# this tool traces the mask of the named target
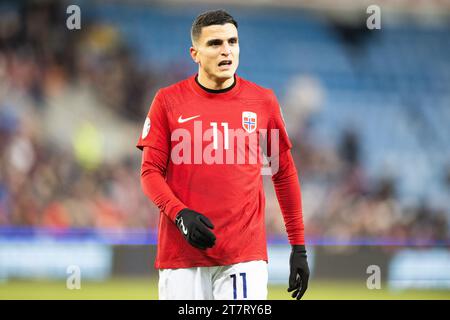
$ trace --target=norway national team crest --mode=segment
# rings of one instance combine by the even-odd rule
[[[257,117],[256,113],[246,111],[242,113],[242,125],[245,130],[249,133],[250,133],[254,132],[257,126]]]

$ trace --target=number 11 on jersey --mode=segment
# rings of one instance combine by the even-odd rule
[[[218,148],[218,126],[217,122],[211,122],[210,125],[212,126],[213,130],[213,147],[216,151]],[[226,122],[222,122],[221,125],[223,126],[224,130],[224,149],[228,150],[229,148],[229,142],[228,123]]]

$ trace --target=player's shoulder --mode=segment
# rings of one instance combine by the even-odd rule
[[[168,105],[174,105],[180,103],[186,102],[187,99],[190,99],[191,93],[189,89],[189,85],[190,77],[185,79],[184,79],[169,85],[162,87],[158,90],[157,95],[161,96]]]
[[[187,79],[184,79],[166,86],[160,88],[159,91],[160,91],[165,94],[170,94],[181,90],[185,90],[189,83],[190,78],[185,78]]]
[[[241,85],[243,90],[242,90],[244,94],[247,98],[253,98],[259,100],[266,100],[270,102],[271,101],[275,98],[275,94],[273,90],[271,88],[267,88],[252,81],[240,77]]]

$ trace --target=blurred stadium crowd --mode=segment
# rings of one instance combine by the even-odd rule
[[[81,31],[72,32],[67,29],[65,9],[61,2],[48,1],[0,5],[0,227],[50,227],[63,231],[77,228],[112,229],[116,230],[155,229],[158,223],[158,211],[141,192],[139,180],[140,152],[134,148],[150,103],[156,89],[188,76],[195,68],[182,64],[156,68],[140,62],[135,49],[115,24],[85,19]],[[304,91],[300,94],[293,88],[283,88],[289,94],[279,97],[285,106],[284,111],[302,186],[306,234],[311,243],[353,242],[358,243],[374,240],[396,243],[423,242],[450,242],[449,202],[433,207],[426,196],[413,203],[400,202],[397,181],[388,174],[370,178],[362,160],[366,153],[379,152],[363,146],[360,131],[351,127],[333,133],[337,138],[331,145],[317,143],[315,119],[320,118],[320,105],[327,93],[328,87],[313,77],[305,76],[299,80]],[[270,235],[284,235],[285,231],[274,192],[267,183],[267,227]],[[450,169],[441,173],[443,192],[450,196]],[[187,56],[189,48],[184,48],[179,56]],[[159,46],[155,41],[145,46]],[[182,36],[188,40],[188,29]],[[241,59],[241,66],[245,66],[247,60]],[[252,80],[252,72],[246,78]]]
[[[146,112],[145,91],[149,94],[154,86],[154,75],[148,70],[139,70],[129,55],[126,48],[111,30],[86,27],[84,32],[68,32],[65,21],[66,17],[64,7],[58,2],[36,2],[28,5],[13,6],[14,10],[3,10],[1,14],[0,57],[0,140],[1,155],[0,170],[0,224],[4,226],[35,226],[65,228],[76,228],[89,227],[100,228],[155,227],[156,214],[151,214],[152,208],[140,190],[139,177],[139,157],[133,145],[136,141],[142,115]],[[128,147],[119,143],[126,135]]]

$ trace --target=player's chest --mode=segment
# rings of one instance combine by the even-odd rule
[[[199,104],[193,103],[188,103],[184,105],[173,107],[170,119],[170,126],[172,131],[178,129],[184,129],[189,131],[200,130],[216,129],[223,130],[242,130],[248,133],[256,132],[261,129],[266,129],[268,125],[269,115],[263,100],[253,100],[251,101],[208,103]]]

